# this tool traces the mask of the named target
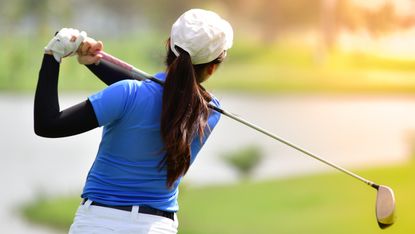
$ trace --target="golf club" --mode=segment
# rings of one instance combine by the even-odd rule
[[[327,161],[295,145],[271,133],[266,130],[251,123],[239,117],[213,105],[208,104],[210,108],[230,118],[243,124],[268,136],[319,161],[361,181],[377,190],[376,207],[376,216],[378,224],[381,229],[388,227],[394,223],[395,201],[394,192],[389,186],[379,185],[356,174],[341,167],[333,163]],[[163,81],[159,80],[145,72],[142,71],[125,62],[102,51],[100,51],[103,61],[105,61],[125,69],[132,74],[135,79],[142,80],[149,79],[163,86]]]

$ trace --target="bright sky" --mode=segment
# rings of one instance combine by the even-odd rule
[[[414,14],[415,8],[415,1],[409,0],[349,0],[352,2],[356,5],[371,9],[375,9],[385,4],[385,3],[389,2],[393,3],[398,14],[399,14],[405,15]]]

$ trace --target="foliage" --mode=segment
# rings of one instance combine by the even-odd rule
[[[17,0],[15,1],[0,1],[0,33],[5,36],[0,37],[0,49],[4,55],[0,57],[0,91],[32,91],[35,89],[43,48],[56,29],[65,26],[75,27],[87,31],[92,36],[105,42],[105,50],[150,73],[164,70],[163,62],[165,52],[164,43],[167,38],[170,26],[180,12],[191,7],[205,7],[219,12],[231,21],[235,29],[234,47],[229,51],[228,61],[223,64],[213,79],[209,80],[206,85],[208,89],[267,93],[290,92],[413,92],[415,88],[413,62],[386,58],[379,58],[366,54],[345,54],[335,51],[335,47],[329,50],[322,45],[320,49],[304,45],[304,41],[289,44],[289,38],[281,34],[312,27],[325,45],[329,48],[335,40],[337,29],[344,28],[357,31],[363,28],[375,35],[411,26],[414,21],[409,18],[402,19],[396,15],[394,5],[390,2],[374,11],[356,7],[350,1],[338,0],[335,6],[323,7],[325,3],[333,1],[313,0],[249,1],[245,0],[229,1],[198,1],[186,0],[178,2],[166,0],[161,1],[139,0],[114,1],[48,0]],[[74,59],[65,59],[61,67],[60,90],[78,91],[82,90],[95,91],[105,86],[85,69],[80,67]],[[330,23],[320,25],[322,21]]]
[[[413,26],[413,16],[405,17],[397,14],[393,1],[384,1],[382,7],[371,9],[366,9],[358,6],[350,0],[263,0],[259,1],[239,0],[211,0],[207,1],[195,0],[183,0],[179,1],[161,0],[156,1],[148,0],[126,0],[120,1],[104,0],[98,1],[66,0],[15,0],[13,1],[0,1],[0,20],[8,31],[17,32],[23,28],[33,35],[39,34],[43,35],[58,25],[76,25],[82,28],[89,27],[88,22],[106,21],[106,27],[100,29],[101,33],[111,34],[115,31],[124,33],[134,31],[140,31],[144,28],[166,32],[179,14],[190,8],[205,8],[217,11],[231,20],[234,25],[246,32],[254,30],[266,41],[273,41],[283,33],[289,31],[312,27],[317,29],[323,24],[327,23],[325,19],[332,21],[335,28],[359,29],[363,28],[374,34],[382,33]],[[108,23],[108,18],[111,18],[112,23]],[[31,24],[26,23],[31,20]]]
[[[317,63],[312,49],[307,47],[289,43],[261,44],[254,41],[237,39],[227,59],[214,76],[205,83],[207,89],[216,92],[221,90],[266,93],[297,92],[413,92],[415,88],[415,81],[413,77],[415,70],[412,61],[376,57],[365,54],[345,54],[335,51],[328,55],[325,63]],[[10,37],[8,38],[0,38],[0,48],[4,56],[0,56],[0,91],[24,91],[34,92],[36,85],[38,72],[41,64],[43,48],[50,37],[45,37],[28,40],[24,38]],[[155,34],[147,34],[146,37],[138,35],[123,38],[111,39],[103,38],[106,51],[126,61],[151,74],[164,70],[163,64],[165,52],[164,44],[166,39],[163,35]],[[65,58],[61,65],[59,89],[63,91],[76,91],[85,90],[93,92],[105,87],[89,70],[78,64],[75,58]]]
[[[66,230],[64,229],[68,229],[72,222],[77,209],[80,203],[81,199],[78,197],[64,197],[49,199],[47,197],[39,196],[34,202],[27,205],[28,206],[23,207],[22,211],[27,219],[38,224],[49,226],[52,228]],[[47,209],[43,208],[47,207]]]
[[[243,148],[238,149],[234,151],[230,152],[223,153],[222,157],[224,161],[230,165],[237,170],[242,178],[248,178],[251,174],[254,168],[258,165],[261,160],[263,156],[261,150],[258,146],[252,145],[251,146],[247,146]]]

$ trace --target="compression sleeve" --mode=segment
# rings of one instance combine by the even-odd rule
[[[101,60],[99,64],[97,65],[93,64],[85,66],[102,81],[108,86],[122,80],[131,79],[135,79],[130,72],[127,71],[111,63],[104,60]]]
[[[36,134],[40,136],[53,138],[70,136],[85,132],[98,127],[98,122],[91,104],[89,100],[85,101],[61,111],[60,110],[58,96],[58,87],[59,63],[50,55],[45,54],[43,59],[41,68],[39,74],[38,82],[35,95],[34,106],[34,130]]]

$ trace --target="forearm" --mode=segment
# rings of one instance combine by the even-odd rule
[[[39,73],[39,77],[35,95],[34,106],[34,130],[37,135],[47,137],[62,137],[74,135],[90,130],[97,127],[98,123],[91,103],[87,100],[60,112],[58,96],[58,87],[59,63],[50,55],[45,54],[43,59],[41,68]]]
[[[39,75],[35,94],[34,105],[34,117],[35,131],[43,127],[48,119],[53,118],[57,116],[60,110],[58,98],[58,85],[59,67],[59,63],[54,59],[52,55],[44,55]]]
[[[93,64],[89,65],[86,65],[89,70],[96,75],[99,79],[105,83],[105,84],[110,85],[119,81],[127,79],[135,79],[131,73],[111,63],[104,61],[106,60],[101,60],[98,65]]]

